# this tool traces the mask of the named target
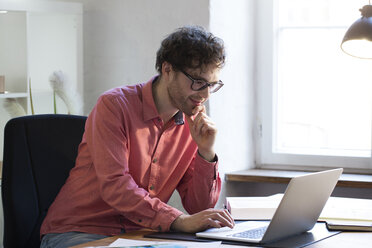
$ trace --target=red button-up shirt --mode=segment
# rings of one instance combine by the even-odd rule
[[[169,230],[171,224],[182,212],[166,204],[175,189],[179,192],[185,209],[191,214],[214,206],[217,202],[221,187],[221,181],[217,171],[217,162],[209,162],[198,156],[197,147],[190,134],[188,125],[181,111],[165,126],[159,116],[152,95],[152,80],[144,84],[117,88],[104,93],[99,99],[87,120],[75,167],[71,171],[69,177],[51,206],[41,228],[41,234],[75,231],[107,235],[117,235],[123,230],[128,231],[145,227],[165,231]]]

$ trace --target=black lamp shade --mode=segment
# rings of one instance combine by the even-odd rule
[[[347,31],[345,35],[341,44],[341,49],[346,53],[352,56],[360,58],[367,58],[372,59],[372,5],[366,5],[361,9],[362,17],[353,23]]]

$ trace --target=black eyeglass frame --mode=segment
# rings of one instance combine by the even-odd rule
[[[191,89],[194,91],[200,91],[208,87],[210,87],[210,93],[214,93],[224,86],[224,83],[220,80],[213,82],[210,83],[200,79],[195,79],[190,75],[184,71],[182,70],[180,70],[182,73],[192,81],[191,85]],[[202,82],[203,85],[199,87],[195,87]],[[212,88],[212,87],[216,87],[217,88]]]

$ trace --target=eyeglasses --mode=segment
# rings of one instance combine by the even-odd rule
[[[195,91],[200,91],[206,88],[207,87],[209,87],[209,91],[210,93],[214,93],[216,92],[224,85],[222,81],[220,80],[216,82],[212,82],[210,83],[200,79],[195,79],[183,70],[180,70],[182,73],[192,81],[191,85],[191,89]]]

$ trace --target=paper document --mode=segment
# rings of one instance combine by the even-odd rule
[[[284,194],[275,194],[275,195],[264,197],[226,197],[225,205],[235,220],[270,220],[275,212]]]
[[[339,220],[362,221],[368,221],[372,222],[372,200],[366,199],[349,198],[337,197],[330,197],[325,207],[320,216],[319,220]]]
[[[149,241],[137,240],[125,239],[119,238],[108,246],[105,247],[118,247],[122,248],[127,247],[140,247],[173,248],[198,248],[202,247],[211,248],[216,248],[220,247],[221,243],[220,241],[214,242],[188,242],[166,241]]]

